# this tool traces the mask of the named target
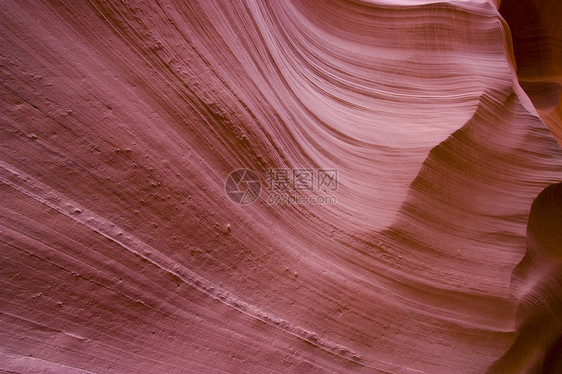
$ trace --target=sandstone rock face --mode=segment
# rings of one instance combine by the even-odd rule
[[[410,373],[557,372],[562,366],[562,185],[562,99],[561,2],[549,1],[310,0],[232,1],[5,0],[0,3],[1,150],[0,155],[1,221],[0,370],[11,373]],[[301,203],[275,201],[274,172],[307,169],[315,178],[311,188],[286,187]],[[229,187],[249,184],[252,193],[234,201]],[[321,170],[338,173],[323,180]],[[244,168],[254,173],[229,173]]]

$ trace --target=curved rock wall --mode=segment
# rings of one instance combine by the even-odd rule
[[[496,2],[480,0],[437,2],[427,0],[155,1],[4,1],[0,3],[1,134],[1,292],[0,370],[19,373],[121,373],[471,373],[555,369],[560,346],[559,247],[559,187],[539,193],[562,177],[560,106],[555,105],[561,65],[559,43],[543,58],[530,58],[536,45],[518,34],[521,9],[504,0],[499,13]],[[271,170],[337,170],[337,186],[291,191],[309,203],[271,203]],[[236,204],[225,191],[225,182],[233,169],[253,169],[262,190],[252,204]],[[311,203],[313,197],[330,195],[330,203]],[[552,31],[554,22],[538,17]],[[548,45],[537,32],[535,43]]]

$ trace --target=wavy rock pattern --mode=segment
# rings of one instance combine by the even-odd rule
[[[562,3],[558,1],[539,1],[533,0],[525,1],[503,0],[500,9],[501,14],[511,26],[511,33],[514,45],[514,55],[517,65],[517,72],[521,85],[526,91],[536,107],[544,122],[549,128],[560,144],[562,144],[562,133],[560,124],[562,120],[562,31],[559,20],[562,10]]]
[[[514,344],[505,355],[493,365],[491,372],[533,372],[556,373],[562,371],[562,321],[560,314],[562,307],[562,296],[560,292],[562,285],[562,219],[562,184],[559,183],[546,188],[533,203],[530,214],[527,235],[527,252],[514,271],[513,281],[514,291],[520,302],[517,312],[518,336]]]
[[[246,1],[4,1],[0,3],[2,232],[0,369],[6,372],[192,373],[417,373],[546,372],[560,368],[561,204],[559,181],[562,175],[561,64],[559,2],[531,1],[483,1],[378,0],[369,2],[336,0]],[[230,171],[243,167],[254,170],[263,182],[271,168],[329,168],[338,170],[337,204],[267,204],[267,190],[251,205],[236,205],[225,195],[224,182]],[[536,10],[526,33],[520,16]]]

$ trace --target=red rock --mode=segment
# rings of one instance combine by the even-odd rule
[[[70,372],[123,373],[461,373],[546,371],[560,369],[560,185],[562,171],[561,54],[558,1],[495,2],[491,1],[271,1],[263,2],[17,1],[0,2],[1,140],[1,292],[0,370],[19,373]],[[291,192],[283,204],[268,203],[268,171],[300,169],[337,170],[337,183]],[[253,169],[262,185],[258,199],[246,194],[243,205],[231,200],[253,179],[236,180],[225,190],[228,175],[239,168]],[[317,203],[315,195],[333,198]]]

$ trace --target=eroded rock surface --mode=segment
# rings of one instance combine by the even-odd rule
[[[561,11],[557,1],[498,2],[481,0],[437,2],[418,0],[344,1],[340,0],[204,1],[5,1],[0,2],[1,156],[1,291],[0,370],[18,373],[461,373],[546,371],[559,367],[560,337],[560,184],[562,173],[560,94],[562,57],[559,34],[551,15]],[[337,169],[337,188],[293,191],[297,196],[332,195],[338,201],[324,204],[272,204],[266,186],[272,169]],[[252,204],[235,204],[224,191],[229,172],[241,168],[253,169],[262,184],[261,194]],[[530,7],[538,12],[525,34],[524,17]]]

